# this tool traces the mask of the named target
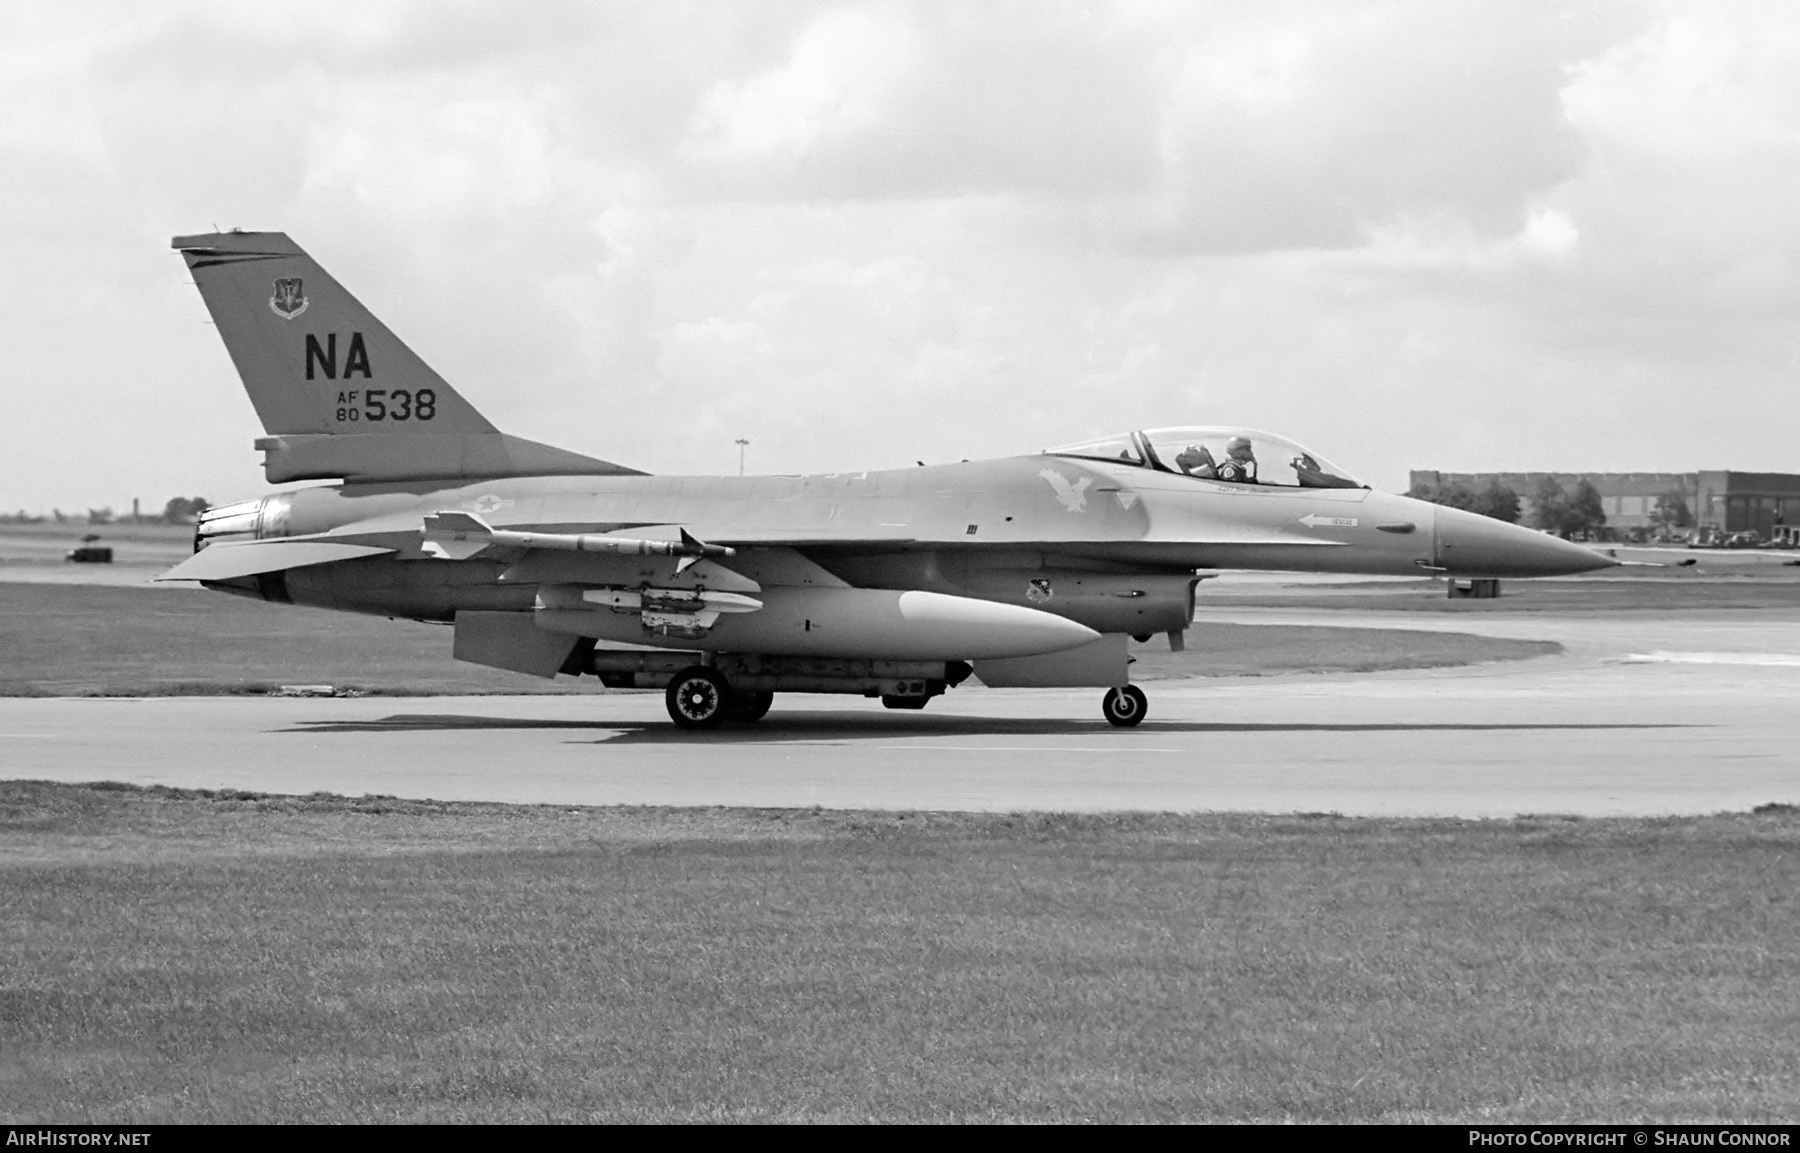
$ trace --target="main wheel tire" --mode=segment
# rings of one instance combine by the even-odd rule
[[[925,696],[882,695],[880,699],[884,707],[889,709],[910,710],[921,710],[925,708],[930,698]]]
[[[1136,685],[1126,685],[1121,688],[1109,689],[1103,700],[1103,713],[1108,722],[1117,727],[1132,727],[1141,723],[1147,713],[1147,697]]]
[[[761,719],[769,712],[774,700],[774,693],[770,691],[729,693],[724,705],[724,720],[736,723],[753,723]]]
[[[688,729],[709,729],[719,726],[726,718],[726,705],[731,693],[723,678],[711,669],[696,665],[682,671],[671,680],[665,694],[668,713],[677,726]]]

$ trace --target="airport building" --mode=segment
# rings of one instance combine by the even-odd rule
[[[1559,473],[1537,472],[1459,473],[1415,469],[1409,474],[1412,488],[1437,489],[1457,484],[1478,492],[1494,481],[1518,494],[1521,505],[1521,524],[1532,522],[1531,495],[1547,476],[1571,491],[1582,479],[1591,483],[1600,494],[1607,527],[1628,535],[1634,530],[1650,532],[1663,527],[1657,514],[1660,497],[1679,496],[1688,514],[1688,523],[1675,531],[1700,538],[1716,538],[1751,532],[1763,541],[1790,540],[1800,529],[1800,474],[1708,470],[1684,473]]]

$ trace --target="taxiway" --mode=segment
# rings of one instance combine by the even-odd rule
[[[5,776],[298,793],[317,791],[502,802],[977,810],[1235,810],[1472,817],[1543,813],[1595,815],[1705,813],[1800,799],[1800,624],[1725,638],[1712,631],[1650,639],[1623,621],[1604,625],[1649,640],[1621,648],[1575,636],[1569,656],[1453,670],[1154,682],[1150,718],[1137,730],[1112,730],[1098,715],[1096,691],[958,689],[923,713],[891,713],[860,699],[789,696],[758,726],[695,735],[667,723],[659,694],[625,693],[580,697],[7,699],[0,702],[0,759]],[[1507,632],[1555,633],[1538,622],[1508,622]]]

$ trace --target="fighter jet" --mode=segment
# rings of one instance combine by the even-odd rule
[[[916,709],[973,675],[989,686],[1098,687],[1106,721],[1129,728],[1147,716],[1146,694],[1130,682],[1127,640],[1162,633],[1181,650],[1202,577],[1218,569],[1521,578],[1575,573],[1616,563],[1588,549],[1496,520],[1370,489],[1316,453],[1268,432],[1205,425],[1131,431],[1017,457],[904,469],[797,476],[660,476],[502,433],[284,234],[236,231],[174,238],[268,435],[257,440],[268,482],[331,481],[206,510],[196,526],[195,555],[160,577],[269,601],[452,624],[455,658],[537,677],[594,675],[607,687],[662,688],[674,724],[694,730],[761,719],[781,692],[864,694],[894,709]]]

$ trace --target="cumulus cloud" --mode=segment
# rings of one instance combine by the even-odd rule
[[[917,38],[906,24],[882,10],[846,10],[826,13],[799,33],[790,58],[779,67],[737,83],[721,81],[710,88],[697,111],[693,137],[682,146],[685,155],[700,162],[774,158],[794,162],[880,128],[896,93],[916,66]]]
[[[850,468],[874,454],[896,465],[901,454],[939,449],[943,407],[966,405],[971,397],[958,391],[987,383],[981,372],[982,316],[966,299],[966,289],[914,258],[888,258],[857,266],[833,257],[806,265],[764,269],[754,292],[733,315],[677,322],[659,331],[656,367],[668,394],[698,401],[686,412],[681,434],[700,442],[726,443],[744,430],[755,430],[757,441],[775,437],[820,461],[819,467]]]
[[[1286,430],[1386,485],[1404,484],[1404,467],[1783,467],[1800,431],[1795,389],[1800,231],[1800,19],[1779,3],[1675,1],[1619,4],[1125,0],[1095,5],[792,2],[490,5],[407,2],[254,7],[224,3],[0,6],[1,323],[23,389],[0,439],[0,501],[120,503],[107,477],[59,480],[74,411],[88,447],[151,490],[255,491],[254,421],[165,240],[172,233],[236,224],[288,230],[508,430],[666,472],[735,468],[732,440],[750,436],[752,468],[845,468],[1023,450],[1131,426],[1229,419]],[[1697,396],[1758,417],[1756,436],[1703,418]]]
[[[1146,178],[1154,153],[1154,86],[1142,67],[1158,53],[1148,29],[1132,29],[1106,13],[1031,5],[920,4],[904,7],[855,6],[823,13],[798,33],[787,58],[757,75],[715,84],[706,94],[680,151],[694,178],[713,195],[768,197],[817,196],[852,198],[925,197],[1003,191],[1051,197],[1130,187]]]
[[[1554,10],[1540,5],[1460,7],[1420,2],[1321,7],[1305,17],[1233,22],[1189,42],[1163,100],[1160,133],[1162,168],[1142,202],[1126,205],[1117,226],[1136,230],[1139,243],[1149,251],[1256,251],[1273,248],[1351,248],[1372,230],[1405,215],[1451,214],[1482,235],[1505,235],[1519,227],[1525,201],[1571,176],[1581,156],[1580,143],[1561,118],[1557,96],[1561,78]]]
[[[1778,9],[1723,5],[1680,12],[1580,65],[1563,93],[1566,116],[1590,144],[1592,159],[1563,197],[1574,219],[1586,222],[1592,261],[1587,304],[1599,321],[1639,320],[1658,330],[1687,318],[1733,330],[1794,311],[1800,222],[1792,208],[1800,188],[1800,95],[1792,79],[1800,68],[1800,26]]]
[[[1238,5],[971,10],[966,6],[855,7],[823,13],[797,33],[789,56],[756,75],[715,84],[703,99],[679,154],[710,196],[846,198],[1007,194],[1068,204],[1077,218],[1098,217],[1110,239],[1147,253],[1240,252],[1286,247],[1354,247],[1373,228],[1403,213],[1454,213],[1484,235],[1507,235],[1523,222],[1523,202],[1574,174],[1582,148],[1558,106],[1568,35],[1549,3],[1464,9],[1415,0],[1408,3],[1252,8]]]

